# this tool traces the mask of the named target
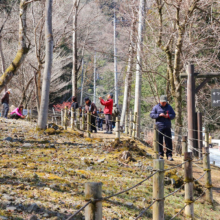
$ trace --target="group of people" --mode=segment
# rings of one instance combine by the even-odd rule
[[[7,119],[8,118],[9,106],[9,102],[10,94],[12,93],[11,89],[8,89],[1,99],[1,102],[3,106],[2,115],[2,117]],[[10,119],[17,119],[21,118],[23,119],[26,117],[23,114],[23,107],[21,104],[19,107],[14,109],[10,114]]]
[[[163,94],[160,98],[160,103],[154,106],[150,114],[151,119],[155,119],[159,135],[159,159],[163,159],[164,155],[163,145],[163,141],[165,138],[166,151],[166,155],[168,160],[173,161],[172,154],[172,147],[171,124],[171,120],[175,118],[175,113],[172,107],[168,103],[167,96]],[[97,109],[96,105],[86,96],[85,101],[84,113],[91,113],[91,122],[90,120],[91,128],[91,132],[97,132],[96,121],[97,118],[98,129],[103,130],[103,121],[105,120],[106,128],[105,134],[112,134],[112,130],[115,125],[115,121],[116,117],[120,115],[120,113],[116,104],[113,104],[113,95],[108,93],[106,102],[99,96],[100,104],[104,106],[104,111],[102,111],[102,108]],[[9,109],[9,97],[12,92],[9,88],[2,98],[1,102],[3,106],[2,117],[7,118]],[[23,107],[22,105],[10,112],[10,118],[14,119],[25,118],[23,114]],[[75,110],[80,107],[77,102],[77,99],[74,95],[72,98],[72,103],[71,108],[72,106]],[[102,114],[106,117],[103,119]]]
[[[97,133],[97,127],[98,127],[99,130],[103,130],[103,122],[105,119],[106,129],[105,134],[112,134],[112,130],[115,126],[115,121],[116,117],[120,115],[119,108],[118,110],[117,104],[113,104],[113,96],[112,94],[108,94],[107,96],[107,100],[105,102],[100,96],[99,101],[100,99],[100,104],[104,106],[104,111],[102,111],[102,108],[97,109],[96,105],[87,97],[85,99],[85,105],[82,111],[82,112],[91,114],[91,118],[90,125],[91,123],[90,130],[92,132]],[[77,99],[74,95],[72,98],[72,104],[71,106],[75,111],[78,107],[79,109],[79,106],[77,102]],[[102,117],[103,113],[105,116],[105,118]],[[96,126],[96,118],[97,120],[97,124],[98,126]]]

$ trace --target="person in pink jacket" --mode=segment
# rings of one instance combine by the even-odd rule
[[[100,101],[101,104],[105,106],[104,110],[105,118],[106,128],[106,132],[104,133],[108,134],[112,134],[112,118],[113,102],[113,96],[112,94],[108,94],[107,97],[107,101],[105,101],[101,98],[103,97],[99,97]]]
[[[13,119],[17,119],[22,118],[22,119],[26,117],[22,114],[23,110],[23,106],[22,105],[20,106],[14,110],[10,113],[10,118]]]

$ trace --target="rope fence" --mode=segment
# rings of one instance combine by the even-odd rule
[[[185,192],[185,199],[183,208],[170,219],[174,219],[184,210],[186,216],[192,218],[194,217],[193,204],[206,193],[206,201],[213,203],[212,186],[209,153],[209,140],[207,137],[207,130],[205,136],[205,147],[198,149],[192,146],[191,141],[202,141],[204,140],[193,138],[187,138],[187,136],[179,135],[174,135],[180,139],[178,140],[173,140],[172,136],[165,135],[155,124],[153,128],[149,127],[142,127],[143,132],[138,133],[138,118],[137,114],[132,114],[130,111],[130,115],[127,114],[124,126],[120,127],[120,117],[115,117],[115,119],[110,119],[109,122],[115,122],[115,139],[120,140],[120,134],[127,138],[131,138],[143,141],[145,142],[145,136],[147,131],[153,132],[153,140],[154,160],[153,173],[140,182],[129,188],[106,197],[101,196],[102,192],[100,183],[86,183],[85,188],[85,205],[67,219],[70,220],[82,211],[85,210],[86,220],[92,219],[101,220],[102,218],[102,202],[104,201],[108,202],[109,198],[116,197],[133,189],[139,186],[151,178],[153,178],[153,195],[152,202],[145,209],[140,212],[138,216],[134,218],[135,220],[141,218],[153,205],[153,219],[164,220],[164,200],[171,196],[175,195],[179,191],[184,188]],[[69,112],[67,106],[65,109],[60,111],[61,112],[50,111],[48,115],[57,122],[60,117],[60,125],[67,129],[69,121],[71,129],[75,129],[86,133],[88,137],[91,137],[92,130],[98,130],[99,126],[96,124],[96,120],[104,120],[104,114],[97,115],[90,112],[86,112],[79,108],[75,110],[72,107]],[[172,141],[172,142],[180,145],[182,154],[179,155],[182,157],[183,162],[175,166],[164,169],[164,160],[159,159],[159,146],[161,146],[168,151],[175,152],[170,146],[166,146],[158,140],[160,135]],[[171,170],[176,169],[177,168],[183,168],[184,172],[184,183],[177,189],[165,196],[164,195],[164,173]],[[205,178],[205,186],[204,184],[205,191],[195,199],[193,199],[193,183],[202,179]],[[205,172],[196,179],[193,178],[193,165],[203,170]],[[192,155],[194,151],[199,152],[202,156],[197,159]],[[203,161],[203,168],[197,164],[199,161]],[[184,127],[180,127],[178,128],[185,129]],[[31,118],[30,113],[28,118]],[[190,149],[193,152],[189,152]]]
[[[152,202],[145,209],[140,212],[138,216],[134,218],[135,220],[141,218],[153,205],[153,219],[157,219],[161,220],[164,219],[164,212],[163,214],[164,206],[164,200],[173,195],[179,191],[184,187],[185,191],[185,204],[178,213],[177,213],[170,219],[173,219],[181,213],[185,208],[185,215],[192,218],[194,217],[194,212],[192,207],[194,203],[206,193],[210,189],[206,186],[202,187],[207,189],[200,195],[195,199],[193,199],[193,184],[192,183],[198,181],[208,174],[206,170],[199,178],[195,179],[192,178],[192,172],[193,174],[192,165],[193,161],[192,152],[185,152],[184,156],[185,162],[174,167],[170,169],[164,169],[164,160],[154,159],[153,164],[153,171],[155,172],[140,182],[129,188],[109,196],[105,197],[101,197],[101,190],[100,183],[86,183],[86,187],[91,189],[85,189],[85,197],[87,198],[88,194],[92,198],[86,199],[86,204],[75,213],[68,218],[69,220],[76,216],[77,214],[85,209],[86,220],[91,218],[91,216],[95,217],[94,219],[98,220],[102,220],[102,215],[99,214],[103,212],[98,210],[98,209],[102,210],[102,206],[99,202],[107,201],[111,198],[120,195],[129,191],[139,186],[151,178],[153,178],[153,195]],[[164,181],[162,181],[164,178],[164,173],[169,170],[177,168],[183,165],[184,163],[184,179],[185,177],[184,183],[177,189],[165,196],[164,195]],[[100,193],[94,192],[94,185],[99,192]],[[86,209],[90,205],[97,208],[96,209],[90,208]],[[207,153],[205,161],[209,159]],[[99,194],[100,198],[96,198],[97,194]],[[204,164],[204,171],[206,166]],[[96,204],[99,203],[99,205]]]

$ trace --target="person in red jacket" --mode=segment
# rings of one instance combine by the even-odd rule
[[[106,128],[106,132],[104,133],[108,134],[112,134],[112,118],[113,102],[113,96],[112,94],[108,94],[107,97],[107,101],[104,101],[100,96],[99,100],[100,98],[100,103],[105,106],[104,110],[105,118]]]

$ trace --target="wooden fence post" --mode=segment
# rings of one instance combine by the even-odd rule
[[[95,202],[91,202],[85,209],[85,220],[102,220],[102,201],[97,202],[93,201]],[[91,199],[93,200],[97,199],[101,199],[102,197],[102,183],[88,182],[90,183],[85,183],[85,200],[88,201]]]
[[[185,152],[188,152],[187,138],[187,136],[182,136],[182,160],[184,163],[184,156]],[[184,166],[185,165],[181,166],[184,167]]]
[[[64,112],[64,129],[67,130],[67,113],[68,107],[66,105]]]
[[[212,204],[213,204],[213,200],[212,187],[211,172],[210,161],[209,151],[209,147],[205,147],[204,149],[203,147],[203,167],[205,172],[206,170],[205,179],[205,184],[206,182],[205,186],[207,190],[206,191],[206,201],[207,201]]]
[[[185,191],[185,203],[186,205],[185,210],[185,214],[186,218],[188,218],[193,219],[194,215],[194,211],[193,194],[193,182],[192,165],[192,152],[185,152],[184,156],[184,160],[187,162],[184,165],[184,169],[185,187],[184,185]]]
[[[77,112],[77,116],[76,119],[77,117],[76,126],[79,131],[80,129],[80,108],[78,108],[76,112]]]
[[[136,133],[137,129],[136,131],[137,127],[137,123],[136,125],[137,121],[137,114],[136,111],[134,115],[133,126],[133,130],[132,137],[135,138],[136,137]]]
[[[125,118],[125,135],[128,135],[128,115],[126,111]]]
[[[85,128],[85,115],[83,111],[82,112],[82,129],[84,132]]]
[[[89,112],[87,112],[87,133],[88,137],[91,137],[91,128],[90,130],[91,126],[90,124],[91,122],[91,118],[90,120],[91,116]]]
[[[75,108],[71,107],[71,128],[73,131],[74,127],[74,109]]]
[[[155,171],[159,170],[160,171],[153,175],[153,200],[157,200],[156,201],[153,205],[153,220],[164,220],[164,170],[164,160],[154,159],[153,162],[153,167]]]
[[[115,130],[116,134],[116,140],[117,138],[119,142],[120,140],[120,126],[119,128],[120,118],[118,117],[116,117],[116,132]]]
[[[63,126],[64,118],[64,112],[62,108],[61,110],[61,126]]]
[[[158,125],[154,124],[154,129],[153,144],[154,154],[154,158],[157,159],[159,158],[159,134],[157,128],[157,126]]]
[[[132,128],[133,124],[132,119],[132,112],[130,110],[130,119],[129,132],[129,136],[132,137]]]

